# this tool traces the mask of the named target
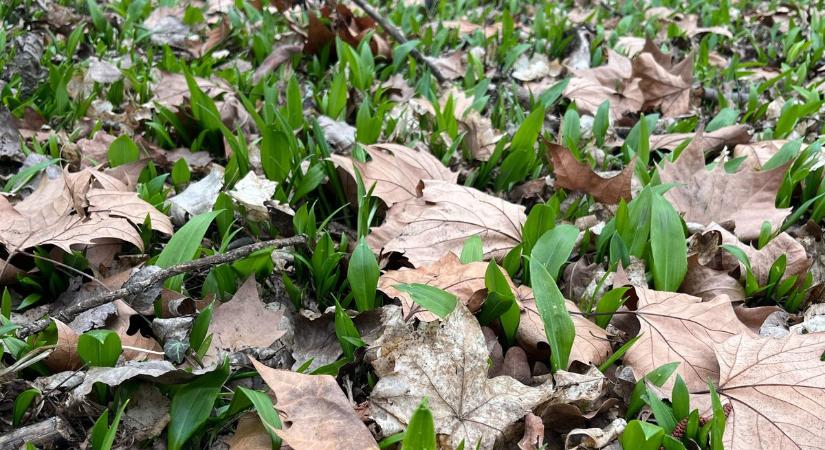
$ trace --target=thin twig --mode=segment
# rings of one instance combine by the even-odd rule
[[[408,42],[402,31],[397,28],[363,0],[352,0],[357,5],[382,27],[389,35],[393,37],[400,46]],[[434,63],[415,48],[409,52],[412,56],[428,67],[436,79],[440,82],[446,82],[445,77]]]
[[[127,282],[125,287],[86,299],[63,310],[54,315],[54,319],[67,323],[72,321],[83,312],[119,299],[132,297],[173,276],[239,260],[255,252],[268,248],[280,248],[304,244],[307,239],[303,236],[293,236],[295,237],[258,242],[241,247],[222,254],[218,254],[179,264],[161,270],[139,281]],[[20,327],[17,336],[26,337],[43,330],[51,323],[51,318],[45,318]]]

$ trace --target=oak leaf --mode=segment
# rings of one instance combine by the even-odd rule
[[[348,175],[348,182],[344,184],[350,197],[354,197],[355,191],[355,169],[359,171],[367,190],[375,183],[373,195],[383,201],[388,207],[418,196],[418,188],[421,180],[441,180],[452,183],[457,181],[458,174],[451,171],[429,152],[416,150],[397,144],[387,143],[364,146],[371,159],[364,164],[354,158],[335,154],[331,155],[332,161]]]
[[[790,208],[776,208],[774,203],[777,192],[782,182],[787,166],[763,172],[757,172],[747,168],[733,174],[727,173],[720,163],[712,171],[705,168],[705,156],[701,145],[691,143],[682,152],[676,162],[665,161],[660,168],[659,173],[662,184],[673,183],[677,185],[666,192],[665,196],[677,210],[683,213],[686,221],[699,223],[706,225],[712,222],[721,223],[730,220],[734,220],[736,235],[743,240],[756,239],[759,235],[763,221],[767,221],[777,230],[790,212]]]
[[[442,322],[431,322],[417,331],[397,334],[381,346],[380,356],[373,364],[380,379],[371,393],[370,406],[374,418],[386,435],[404,430],[421,399],[427,397],[442,448],[456,448],[462,440],[471,448],[492,449],[496,441],[504,436],[505,431],[537,406],[550,400],[554,390],[550,381],[536,387],[527,386],[508,376],[499,376],[491,379],[487,378],[488,349],[481,328],[474,316],[461,304]]]
[[[553,164],[556,185],[563,188],[590,194],[599,202],[610,204],[617,204],[622,199],[628,202],[631,198],[631,182],[635,165],[630,164],[619,174],[609,178],[605,178],[595,173],[589,165],[578,161],[568,149],[560,145],[546,142],[549,157]]]
[[[718,390],[723,402],[730,401],[733,407],[727,423],[723,440],[725,448],[729,450],[825,449],[825,429],[822,425],[825,409],[821,400],[825,394],[825,364],[822,360],[822,355],[825,350],[825,333],[811,333],[802,335],[790,334],[782,338],[761,338],[744,334],[734,336],[723,342],[714,344],[720,372]]]
[[[485,259],[501,257],[521,242],[521,227],[526,219],[524,206],[513,204],[473,188],[436,180],[424,180],[422,196],[399,203],[388,210],[386,220],[380,227],[373,229],[367,242],[374,251],[395,252],[402,253],[416,267],[433,263],[450,251],[459,253],[466,239],[474,235],[481,236]]]
[[[488,264],[480,262],[472,262],[464,265],[454,253],[450,252],[434,263],[414,269],[404,268],[387,272],[379,278],[378,289],[389,297],[401,299],[403,316],[407,317],[413,314],[420,320],[429,321],[438,319],[435,315],[421,308],[413,302],[409,294],[398,290],[394,286],[398,284],[409,283],[416,283],[434,286],[456,295],[459,301],[466,305],[472,312],[476,312],[482,305],[483,301],[470,302],[478,298],[477,294],[485,290],[485,274]]]
[[[716,382],[719,377],[719,368],[713,353],[713,345],[724,341],[734,335],[749,332],[736,316],[729,298],[723,295],[705,303],[699,298],[684,294],[651,290],[643,287],[636,287],[638,301],[635,314],[639,321],[641,338],[624,355],[624,364],[632,369],[636,379],[640,379],[655,368],[667,363],[680,362],[677,370],[689,388],[696,391],[706,389],[708,379]]]
[[[368,429],[356,414],[334,377],[327,375],[308,375],[289,371],[270,368],[252,359],[255,368],[271,390],[275,398],[275,407],[283,416],[289,425],[275,431],[287,445],[296,450],[351,450],[378,449],[378,446]]]

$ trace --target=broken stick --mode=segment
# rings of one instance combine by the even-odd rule
[[[280,248],[304,244],[307,239],[303,236],[294,236],[292,237],[258,242],[240,247],[222,254],[217,254],[172,266],[160,270],[140,280],[128,280],[123,288],[101,294],[81,301],[57,313],[52,317],[65,323],[70,322],[83,312],[122,298],[129,298],[148,290],[158,283],[177,275],[238,260],[260,250],[268,248]],[[19,337],[24,338],[47,328],[51,322],[52,318],[44,318],[20,327],[17,333]]]
[[[408,42],[402,32],[363,0],[352,0],[357,5],[382,27],[388,34],[393,37],[400,46]],[[446,81],[445,77],[434,63],[415,48],[409,52],[412,56],[428,67],[436,79],[440,82]]]

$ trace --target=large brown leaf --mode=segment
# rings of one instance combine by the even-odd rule
[[[774,204],[776,195],[784,176],[787,167],[781,167],[767,172],[758,172],[746,168],[734,174],[727,173],[720,163],[712,170],[706,170],[703,146],[690,143],[675,162],[665,161],[659,172],[662,183],[673,183],[677,185],[666,192],[665,196],[677,210],[683,213],[686,221],[699,223],[706,225],[712,222],[721,223],[732,219],[736,225],[735,232],[740,239],[749,240],[756,239],[759,235],[763,221],[767,221],[777,230],[790,212],[790,208],[776,208]]]
[[[275,407],[289,425],[275,432],[294,450],[353,450],[378,449],[378,445],[365,425],[358,417],[334,377],[327,375],[309,375],[270,368],[252,359],[255,368],[272,391],[276,400]]]
[[[825,429],[822,425],[825,415],[825,362],[821,360],[825,347],[825,333],[812,333],[803,335],[790,334],[782,338],[761,338],[740,334],[714,346],[720,369],[719,392],[724,403],[727,398],[732,404],[732,414],[728,419],[723,441],[726,450],[825,449]]]
[[[579,162],[568,149],[560,145],[546,142],[549,157],[553,164],[556,186],[567,189],[587,193],[593,196],[597,201],[609,204],[617,204],[622,199],[628,202],[631,198],[631,181],[635,164],[630,164],[619,174],[609,178],[605,178],[595,173],[588,164]]]
[[[698,391],[706,388],[707,379],[717,382],[719,376],[719,368],[714,356],[713,347],[714,343],[720,343],[736,334],[749,332],[736,316],[730,301],[726,296],[720,296],[710,301],[704,302],[699,298],[684,294],[658,291],[637,287],[638,302],[635,314],[639,321],[641,338],[625,353],[624,364],[631,368],[635,377],[639,379],[652,370],[664,364],[675,362],[680,362],[677,371],[683,378],[690,389]]]
[[[758,170],[778,152],[788,141],[786,140],[770,140],[766,141],[762,141],[749,144],[738,145],[733,149],[733,157],[746,157],[742,167],[749,167],[753,169]]]
[[[527,386],[508,376],[499,376],[488,380],[487,369],[488,349],[481,329],[475,317],[461,304],[439,325],[429,324],[414,332],[404,331],[390,333],[391,338],[381,346],[378,358],[373,364],[380,379],[371,393],[370,406],[375,420],[386,435],[405,430],[416,407],[427,396],[442,448],[456,448],[462,440],[473,448],[479,443],[481,449],[490,450],[510,427],[538,405],[549,400],[554,392],[551,381],[536,387]]]
[[[673,117],[688,113],[690,109],[690,95],[692,80],[693,59],[692,54],[674,66],[670,56],[662,54],[656,45],[648,40],[643,51],[633,59],[633,76],[639,79],[639,87],[644,96],[643,110],[654,109],[659,109],[665,117]]]
[[[237,291],[229,302],[216,304],[209,327],[209,331],[213,336],[208,356],[212,359],[225,352],[231,353],[254,347],[266,348],[286,333],[280,326],[282,311],[269,311],[261,301],[257,289],[257,283],[254,276],[248,278]]]
[[[612,349],[606,331],[581,315],[580,311],[574,302],[566,300],[567,310],[574,314],[571,315],[575,327],[576,333],[569,359],[570,363],[577,361],[598,365],[605,361],[610,355]],[[543,321],[538,311],[532,289],[526,286],[518,286],[517,297],[520,304],[521,316],[516,338],[521,346],[534,357],[546,359],[549,355],[549,347]]]
[[[136,227],[142,225],[146,217],[150,216],[154,230],[172,235],[173,229],[168,217],[140,198],[119,180],[94,169],[88,168],[72,174],[65,170],[60,177],[52,179],[44,177],[34,192],[25,199],[12,206],[5,197],[0,198],[0,210],[4,219],[0,224],[0,242],[11,249],[25,249],[40,245],[54,245],[70,253],[73,247],[102,243],[109,243],[114,239],[131,243],[142,250],[143,242]]]
[[[717,270],[701,264],[698,255],[688,255],[688,269],[679,291],[693,296],[700,297],[704,300],[711,300],[720,295],[727,295],[731,302],[745,300],[745,294],[744,288],[740,282],[725,271],[721,270]]]
[[[405,318],[412,313],[419,319],[425,321],[430,321],[438,319],[435,315],[421,308],[413,302],[408,293],[394,289],[395,285],[405,283],[418,283],[434,286],[456,295],[460,301],[468,307],[471,312],[476,312],[482,305],[483,297],[477,302],[471,303],[471,299],[478,298],[477,294],[485,289],[485,274],[487,267],[487,263],[477,262],[462,264],[457,256],[450,251],[446,255],[431,265],[421,266],[415,269],[403,268],[399,270],[388,271],[379,278],[378,289],[389,297],[401,299],[402,309]]]
[[[355,170],[359,170],[367,190],[375,183],[373,195],[379,198],[389,207],[393,205],[418,196],[417,190],[421,180],[441,180],[452,183],[456,183],[458,174],[451,171],[429,152],[416,150],[398,144],[386,143],[366,146],[365,149],[372,159],[368,162],[362,163],[350,157],[333,154],[331,158],[335,164],[348,174],[349,182],[345,184],[350,194],[354,194],[355,186]]]
[[[510,203],[472,188],[435,180],[424,180],[422,196],[395,205],[389,209],[385,223],[372,231],[368,238],[369,245],[374,251],[401,252],[416,267],[433,263],[450,251],[460,253],[464,241],[475,234],[482,238],[484,259],[501,257],[520,242],[522,225],[526,219],[523,206]]]

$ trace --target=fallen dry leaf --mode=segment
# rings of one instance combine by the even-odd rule
[[[680,362],[677,370],[689,388],[696,391],[706,389],[708,380],[715,382],[719,379],[719,369],[713,353],[713,345],[724,341],[734,335],[749,332],[736,316],[729,298],[723,295],[705,303],[699,298],[684,294],[658,291],[636,286],[638,301],[635,314],[639,321],[641,338],[626,352],[623,360],[625,365],[631,368],[637,380],[661,365],[673,362]],[[673,383],[671,378],[667,387]]]
[[[733,157],[746,157],[741,167],[747,167],[758,170],[777,153],[778,153],[782,146],[789,142],[786,140],[769,140],[747,144],[737,145],[733,150]]]
[[[487,364],[488,352],[483,333],[475,317],[460,304],[443,322],[433,322],[414,332],[399,333],[382,345],[379,357],[373,364],[380,379],[372,391],[370,406],[374,419],[386,435],[403,431],[415,409],[424,397],[428,398],[439,440],[444,448],[456,448],[462,440],[475,448],[477,442],[483,450],[491,449],[510,427],[537,406],[551,399],[554,391],[550,381],[536,387],[527,386],[508,376],[487,379]]]
[[[633,66],[630,59],[614,51],[608,49],[608,64],[596,68],[576,70],[571,72],[575,75],[570,80],[562,95],[576,102],[578,109],[583,112],[594,116],[598,108],[605,100],[609,100],[612,115],[617,118],[628,112],[637,112],[643,105],[644,97],[639,88],[639,81],[633,78]]]
[[[373,31],[372,38],[369,43],[373,54],[387,59],[391,58],[391,48],[383,36],[377,31],[375,22],[372,18],[364,16],[355,16],[351,10],[344,4],[335,4],[335,9],[325,4],[320,10],[321,15],[329,25],[325,24],[315,13],[309,14],[309,26],[307,32],[307,37],[303,49],[304,53],[315,54],[326,46],[334,43],[336,35],[351,46],[356,49],[362,40],[367,36],[368,32]]]
[[[524,419],[524,433],[522,438],[518,443],[518,450],[537,450],[544,447],[544,425],[541,419],[531,412],[526,415]]]
[[[494,36],[501,30],[502,26],[500,22],[493,23],[492,25],[482,26],[471,22],[465,19],[444,21],[440,23],[442,27],[449,29],[456,29],[461,35],[474,33],[476,30],[483,29],[483,32],[486,39]],[[436,30],[437,24],[434,24],[434,30]]]
[[[633,59],[633,76],[639,79],[639,87],[644,97],[642,110],[659,109],[664,117],[675,117],[690,112],[690,95],[692,82],[693,64],[692,54],[677,64],[673,65],[670,56],[662,53],[652,41],[647,41],[644,50]]]
[[[778,234],[760,249],[755,248],[739,241],[734,235],[717,224],[711,224],[706,230],[720,232],[723,244],[733,245],[743,250],[748,257],[754,275],[761,285],[766,284],[769,277],[770,268],[780,256],[785,255],[786,259],[786,267],[782,279],[795,275],[804,275],[810,267],[810,261],[803,245],[798,241],[785,232]],[[730,262],[736,267],[741,267],[740,271],[744,277],[745,267],[731,255],[723,255],[723,261],[719,267],[720,269],[730,268]]]
[[[48,357],[44,359],[44,364],[50,369],[55,372],[79,369],[83,364],[77,352],[77,343],[79,335],[74,330],[64,323],[56,319],[53,320],[56,327],[56,332],[57,338],[54,349]]]
[[[254,222],[262,222],[269,219],[268,210],[264,203],[272,198],[277,188],[277,183],[269,180],[265,177],[254,172],[250,171],[239,181],[235,185],[227,194],[234,199],[237,204],[243,207],[246,218]]]
[[[523,206],[510,203],[472,188],[435,180],[425,180],[421,197],[398,203],[388,210],[384,224],[373,229],[367,240],[371,248],[375,251],[402,253],[416,267],[433,263],[449,252],[459,253],[466,239],[474,235],[480,236],[483,243],[484,259],[503,257],[506,252],[520,243],[522,225],[526,219]]]
[[[396,144],[387,143],[364,146],[371,159],[364,164],[350,157],[335,154],[331,155],[332,161],[347,174],[345,188],[350,198],[355,198],[355,169],[359,171],[367,190],[375,183],[373,195],[381,200],[389,207],[413,198],[418,197],[418,188],[421,180],[440,180],[451,183],[456,183],[459,174],[451,171],[429,152],[412,149],[408,147]]]
[[[163,360],[163,349],[154,338],[143,336],[140,330],[136,330],[133,334],[129,334],[130,325],[132,316],[139,314],[136,311],[122,300],[116,300],[114,304],[117,310],[116,318],[107,322],[107,328],[115,332],[119,335],[123,348],[122,359],[135,361],[158,360]]]
[[[241,416],[239,420],[233,436],[227,442],[230,450],[267,450],[272,448],[272,440],[265,427],[256,412],[247,412]]]
[[[673,133],[657,135],[651,135],[649,141],[651,149],[661,149],[674,150],[687,139],[694,139],[696,145],[698,145],[705,153],[723,148],[721,147],[736,145],[736,148],[748,143],[751,138],[747,127],[743,125],[730,125],[732,126],[723,127],[713,131],[701,133],[697,136],[697,133]]]
[[[821,427],[825,411],[821,399],[825,393],[825,362],[821,360],[825,345],[825,333],[812,333],[803,335],[790,334],[782,338],[761,338],[741,334],[714,345],[720,371],[718,390],[723,402],[730,401],[733,407],[726,426],[723,442],[727,450],[821,449],[825,440],[825,428]]]
[[[578,161],[568,149],[560,145],[545,141],[548,149],[548,154],[553,166],[556,186],[570,190],[588,193],[597,201],[609,204],[617,204],[622,199],[628,202],[631,198],[631,182],[635,164],[628,164],[622,172],[610,178],[605,178],[595,173],[589,165]]]
[[[688,269],[684,279],[680,287],[679,291],[693,296],[702,298],[705,301],[711,300],[720,295],[727,295],[731,302],[741,301],[745,299],[745,292],[744,288],[740,282],[725,271],[711,268],[701,264],[698,255],[688,255]]]
[[[0,242],[8,248],[21,250],[40,245],[54,245],[70,253],[73,247],[102,243],[111,243],[112,239],[131,243],[139,249],[143,249],[143,242],[136,227],[142,225],[147,215],[152,219],[153,229],[168,234],[172,234],[172,226],[167,217],[148,203],[138,198],[137,193],[125,191],[127,187],[118,180],[91,168],[75,173],[63,172],[62,176],[54,179],[43,178],[33,194],[12,206],[5,197],[0,198],[0,207],[5,219],[0,225]]]
[[[734,174],[727,173],[720,163],[712,171],[705,168],[705,155],[701,145],[695,145],[691,142],[682,152],[676,162],[665,161],[659,171],[661,182],[677,184],[664,195],[677,210],[683,213],[686,221],[707,225],[712,222],[721,223],[732,219],[736,224],[735,233],[742,240],[756,239],[759,235],[763,221],[768,221],[775,230],[779,228],[786,217],[790,212],[790,208],[776,208],[774,203],[777,192],[782,182],[787,167],[781,167],[765,172],[744,169]]]
[[[286,419],[285,428],[275,432],[294,450],[353,450],[378,449],[378,445],[365,425],[358,417],[349,401],[333,377],[328,375],[309,375],[270,368],[252,359],[255,368],[271,390],[275,398],[275,407]]]
[[[485,289],[485,274],[487,267],[487,263],[477,262],[462,264],[457,256],[453,252],[449,252],[433,264],[419,267],[415,269],[403,268],[399,270],[388,271],[379,278],[378,290],[392,298],[397,298],[401,300],[404,318],[414,314],[419,320],[430,321],[438,319],[435,315],[421,308],[413,302],[408,293],[400,291],[393,287],[398,284],[409,283],[416,283],[425,284],[437,287],[453,294],[474,313],[482,306],[482,302],[470,303],[474,296]]]
[[[464,77],[466,70],[466,65],[463,60],[461,52],[453,52],[453,53],[443,56],[435,58],[430,58],[430,60],[440,71],[446,80],[456,80]]]
[[[218,302],[215,306],[212,319],[209,325],[209,332],[213,336],[207,358],[217,360],[219,354],[226,352],[232,353],[251,348],[264,348],[268,347],[279,338],[284,335],[284,331],[278,326],[283,313],[279,311],[271,311],[261,302],[255,277],[251,276],[239,288],[230,301],[223,303]]]
[[[248,130],[252,127],[253,123],[248,113],[228,83],[221,78],[215,77],[208,79],[194,77],[196,84],[206,95],[214,100],[223,122],[231,129],[241,127]],[[189,105],[190,92],[184,75],[176,73],[170,73],[162,72],[153,89],[154,96],[152,101],[173,111],[187,109]]]
[[[302,46],[295,44],[282,44],[276,42],[273,46],[273,50],[258,67],[253,74],[252,79],[252,83],[257,83],[269,74],[291,59],[293,55],[302,51]]]
[[[608,336],[604,329],[582,316],[580,311],[574,302],[566,300],[567,309],[572,313],[571,317],[575,327],[576,334],[570,354],[569,362],[577,361],[597,365],[603,362],[610,356],[612,349]],[[521,316],[516,338],[521,346],[535,358],[544,359],[549,358],[549,347],[543,321],[538,311],[532,289],[526,286],[519,286],[516,292],[521,311]]]

